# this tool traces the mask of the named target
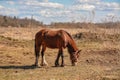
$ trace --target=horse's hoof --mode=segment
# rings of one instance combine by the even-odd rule
[[[41,66],[48,66],[48,64],[41,64]]]
[[[34,64],[32,66],[34,67],[38,65]]]
[[[41,67],[37,64],[34,64],[31,66],[36,67]]]
[[[59,64],[56,64],[55,67],[59,67]]]
[[[64,65],[61,65],[61,67],[64,67]]]
[[[55,67],[59,67],[59,63],[55,63]]]

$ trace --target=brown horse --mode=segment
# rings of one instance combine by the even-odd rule
[[[38,62],[39,56],[40,48],[42,45],[42,49],[41,53],[42,57],[41,66],[43,66],[47,65],[47,61],[46,63],[44,53],[46,49],[46,47],[54,49],[54,48],[58,48],[59,49],[57,57],[55,62],[55,66],[59,66],[59,57],[61,56],[62,61],[61,66],[64,66],[64,60],[63,49],[67,47],[68,49],[68,51],[70,55],[71,62],[73,66],[76,65],[76,64],[78,60],[80,49],[79,51],[73,39],[69,33],[63,30],[54,31],[47,29],[44,29],[40,30],[40,31],[36,33],[35,38],[35,54],[36,58],[35,61],[35,66],[38,66]]]

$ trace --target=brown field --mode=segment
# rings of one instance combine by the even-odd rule
[[[77,66],[71,66],[70,60],[69,59],[69,55],[66,49],[64,51],[65,58],[65,62],[66,66],[64,67],[52,67],[54,66],[54,62],[56,58],[57,54],[57,49],[53,50],[54,49],[47,49],[45,53],[46,59],[49,65],[47,67],[43,67],[37,68],[31,66],[34,62],[35,57],[34,56],[34,34],[42,28],[0,28],[0,80],[120,80],[120,29],[108,29],[98,28],[78,29],[73,29],[75,28],[70,29],[60,28],[69,32],[73,37],[79,49],[83,50],[82,51],[80,55],[79,61]],[[54,28],[50,28],[55,30],[57,30]]]

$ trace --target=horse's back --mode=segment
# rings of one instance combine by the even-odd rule
[[[67,40],[66,32],[63,30],[59,30],[55,31],[47,29],[44,29],[40,30],[37,34],[36,32],[36,37],[37,41],[41,41],[43,46],[44,44],[46,47],[53,48],[57,48],[64,47],[65,48],[67,44],[68,41]]]

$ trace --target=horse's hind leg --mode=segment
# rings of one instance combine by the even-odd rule
[[[44,53],[46,49],[45,45],[44,47],[43,45],[41,53],[42,58],[41,62],[41,66],[47,66],[48,65],[45,59]]]
[[[40,49],[40,45],[36,45],[35,43],[35,55],[36,59],[35,60],[35,64],[33,65],[38,66],[39,66],[38,63],[38,61],[40,54],[39,55]]]

